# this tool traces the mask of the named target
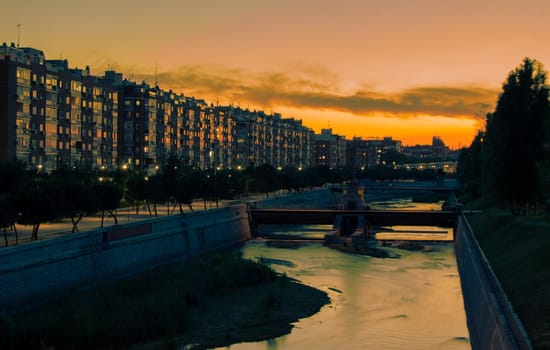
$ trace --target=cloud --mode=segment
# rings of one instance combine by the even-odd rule
[[[401,118],[409,118],[419,115],[430,115],[444,117],[481,119],[487,108],[495,103],[498,96],[497,90],[475,86],[428,86],[414,87],[393,93],[383,93],[364,87],[348,93],[341,93],[341,83],[339,77],[325,68],[305,65],[290,67],[286,71],[262,72],[254,72],[239,68],[230,68],[218,66],[194,65],[184,65],[175,70],[163,72],[156,77],[150,74],[133,74],[136,79],[151,82],[158,80],[161,87],[208,100],[217,100],[221,102],[253,106],[257,109],[270,109],[276,111],[278,106],[309,109],[332,110],[350,113],[360,116],[380,115]],[[369,86],[363,82],[362,86]]]

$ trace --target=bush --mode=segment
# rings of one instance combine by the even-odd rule
[[[92,291],[64,299],[27,314],[11,317],[0,315],[0,325],[3,335],[0,339],[0,349],[39,348],[53,346],[57,349],[78,348],[118,348],[162,337],[169,343],[173,340],[174,334],[183,333],[187,327],[187,312],[190,306],[200,305],[200,296],[205,293],[212,294],[227,289],[253,285],[277,279],[277,274],[267,266],[242,258],[240,254],[225,253],[202,257],[194,261],[161,268],[121,281],[104,284]]]

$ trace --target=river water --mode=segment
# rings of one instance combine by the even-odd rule
[[[283,248],[266,241],[257,240],[247,243],[243,250],[244,257],[256,259],[261,257],[271,262],[274,269],[329,294],[331,302],[311,317],[298,321],[290,334],[261,342],[235,344],[226,348],[251,350],[260,349],[426,349],[470,349],[461,287],[452,243],[442,243],[431,246],[431,252],[401,250],[387,247],[393,253],[401,256],[397,259],[381,259],[343,253],[326,247],[319,243],[305,243]],[[314,236],[323,233],[326,228],[319,226],[305,229],[306,235]],[[415,204],[401,207],[419,209]]]

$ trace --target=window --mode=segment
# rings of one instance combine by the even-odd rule
[[[73,90],[73,92],[81,92],[82,88],[81,84],[80,82],[72,81],[71,84],[71,90]]]
[[[26,85],[30,85],[30,70],[19,67],[18,66],[16,71],[17,83],[19,84]]]

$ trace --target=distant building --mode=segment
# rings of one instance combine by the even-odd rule
[[[314,142],[315,146],[314,148],[315,166],[327,166],[332,169],[336,169],[345,166],[346,156],[346,141],[344,137],[332,133],[332,129],[322,129],[320,134],[316,134],[314,137]]]
[[[443,160],[446,160],[451,152],[449,148],[445,145],[442,139],[438,136],[433,136],[431,145],[422,145],[408,146],[403,148],[403,152],[406,156],[423,159],[424,158],[435,158]]]
[[[347,142],[348,154],[346,160],[346,165],[350,167],[363,169],[379,165],[383,165],[381,159],[382,154],[389,151],[401,152],[402,146],[401,141],[392,139],[392,137],[385,137],[381,139],[376,138],[366,139],[356,137]]]
[[[264,164],[269,164],[276,168],[291,166],[298,168],[311,166],[313,130],[303,126],[301,121],[289,118],[282,118],[280,114],[268,115],[262,111],[254,111],[244,110],[240,108],[228,107],[230,114],[235,121],[236,134],[235,147],[235,164],[240,169],[252,166],[258,166]]]
[[[419,158],[435,158],[446,159],[449,155],[449,149],[438,136],[434,137],[431,145],[420,145],[402,148],[400,141],[387,137],[380,139],[367,139],[355,138],[349,141],[325,128],[317,135],[300,120],[262,111],[250,110],[232,106],[215,106],[202,100],[164,90],[157,86],[129,81],[120,73],[108,70],[102,76],[92,75],[88,67],[81,69],[69,67],[67,60],[47,60],[43,52],[33,48],[24,48],[3,44],[0,49],[0,160],[20,160],[30,168],[49,171],[63,166],[101,169],[130,168],[145,172],[154,172],[170,157],[176,157],[189,166],[205,169],[237,169],[268,164],[276,168],[293,167],[327,166],[334,169],[346,166],[360,168],[382,165],[381,156],[386,152],[395,151]]]

